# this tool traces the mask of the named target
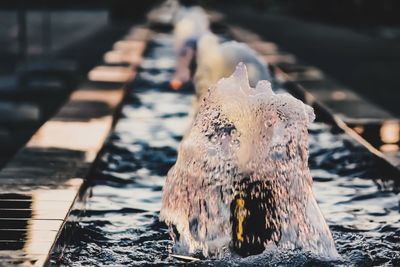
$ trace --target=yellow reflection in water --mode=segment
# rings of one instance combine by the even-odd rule
[[[243,234],[243,225],[245,218],[246,211],[245,206],[245,200],[242,198],[240,198],[236,200],[236,205],[235,214],[237,215],[238,225],[236,234],[237,236],[237,240],[242,242],[244,241]]]

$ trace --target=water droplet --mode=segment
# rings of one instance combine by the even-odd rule
[[[210,139],[211,143],[216,144],[217,144],[218,140],[218,137],[216,135],[212,135]]]

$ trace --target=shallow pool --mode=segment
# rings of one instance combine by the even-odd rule
[[[190,88],[180,92],[173,92],[167,89],[167,83],[172,74],[174,64],[171,35],[158,34],[150,45],[144,61],[135,81],[132,85],[121,111],[121,116],[102,153],[97,167],[90,181],[91,196],[87,202],[85,215],[77,226],[71,242],[65,252],[61,264],[70,266],[121,265],[141,265],[177,264],[184,262],[170,256],[172,244],[165,225],[158,220],[161,203],[162,189],[167,172],[175,162],[177,146],[185,131],[191,122],[190,113],[192,102],[192,94]],[[313,124],[310,130],[310,166],[314,181],[314,191],[317,200],[334,236],[338,250],[343,259],[337,262],[330,262],[297,252],[289,253],[271,252],[245,258],[231,255],[226,259],[197,261],[192,263],[198,265],[234,265],[263,266],[267,265],[292,266],[361,266],[400,265],[400,225],[398,189],[393,172],[383,163],[333,126],[319,122]]]

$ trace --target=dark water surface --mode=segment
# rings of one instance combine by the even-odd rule
[[[183,134],[191,122],[190,113],[192,102],[192,94],[183,92],[173,92],[167,89],[167,81],[171,77],[174,66],[171,35],[158,34],[150,45],[149,50],[122,109],[122,115],[107,143],[91,182],[92,197],[88,200],[86,214],[79,223],[62,260],[62,265],[73,266],[135,266],[169,264],[174,265],[182,262],[170,256],[172,244],[165,225],[158,220],[163,186],[167,172],[176,160],[176,151]],[[310,130],[310,166],[314,180],[314,193],[324,215],[333,233],[339,253],[344,258],[340,261],[331,262],[295,252],[285,253],[272,252],[245,258],[229,255],[229,259],[199,261],[195,265],[230,265],[265,266],[269,264],[278,266],[400,266],[400,225],[398,187],[394,182],[393,173],[378,160],[348,137],[332,127],[323,123],[314,123]]]

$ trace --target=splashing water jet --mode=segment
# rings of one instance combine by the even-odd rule
[[[194,57],[198,41],[201,37],[203,35],[209,31],[209,20],[205,10],[198,6],[187,8],[188,9],[183,9],[180,17],[176,23],[174,29],[174,35],[175,47],[177,55],[177,60],[176,69],[170,82],[170,87],[174,90],[180,90],[184,84],[190,80],[191,73],[190,72],[190,66]]]
[[[241,62],[245,64],[248,71],[248,74],[250,86],[256,86],[257,82],[261,80],[272,81],[272,76],[268,68],[268,64],[262,61],[254,50],[247,45],[246,44],[233,41],[224,42],[220,44],[217,36],[209,32],[202,35],[198,43],[196,57],[197,68],[194,76],[194,80],[196,91],[197,100],[199,101],[204,98],[209,88],[219,80],[224,77],[227,77],[233,73],[237,65]]]
[[[205,256],[215,256],[220,257],[230,248],[240,255],[245,256],[262,253],[265,249],[298,250],[314,253],[320,256],[334,258],[338,256],[332,236],[314,197],[312,190],[312,179],[308,166],[308,136],[307,127],[315,118],[312,108],[288,94],[274,94],[268,81],[259,81],[254,89],[250,87],[247,70],[244,64],[240,63],[230,78],[221,79],[216,85],[212,86],[203,101],[191,127],[180,144],[177,161],[169,172],[164,188],[160,218],[170,226],[172,236],[175,241],[175,251],[184,254],[201,253]]]

